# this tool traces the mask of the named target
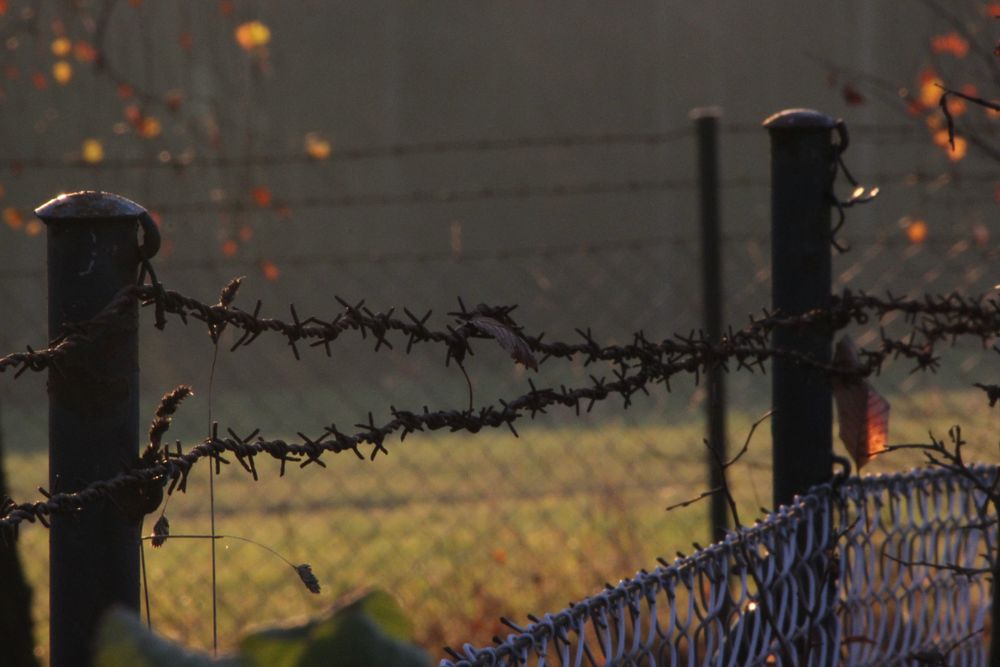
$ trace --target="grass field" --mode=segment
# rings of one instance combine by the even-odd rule
[[[346,455],[329,459],[329,469],[292,469],[279,481],[276,466],[259,461],[262,481],[256,484],[237,466],[225,467],[216,482],[217,532],[258,541],[296,563],[310,562],[324,589],[314,596],[302,587],[291,568],[264,549],[235,539],[218,542],[219,631],[221,648],[230,648],[247,628],[317,613],[358,587],[380,586],[397,595],[416,621],[419,641],[437,658],[442,644],[486,643],[501,630],[499,615],[523,621],[527,612],[553,611],[643,567],[654,567],[657,555],[671,559],[678,549],[690,554],[692,542],[707,542],[705,503],[667,513],[666,506],[695,496],[706,488],[701,421],[690,419],[671,426],[608,424],[570,429],[525,428],[519,440],[506,432],[412,436],[373,463]],[[153,628],[196,648],[211,646],[211,572],[208,540],[172,540],[160,549],[145,548]],[[977,458],[995,460],[998,421],[978,391],[893,397],[892,442],[925,441],[928,428],[943,437],[951,423],[960,422]],[[746,458],[731,470],[745,521],[759,515],[757,508],[770,504],[769,428],[759,428]],[[24,526],[19,543],[29,577],[36,587],[35,614],[41,656],[47,651],[47,533],[41,526]],[[187,494],[172,497],[166,509],[174,535],[208,533],[207,466],[195,472]],[[7,471],[16,499],[36,497],[34,489],[45,476],[44,454],[12,454]],[[893,455],[872,463],[873,472],[910,468],[918,458]],[[755,414],[730,414],[733,447],[741,443]]]

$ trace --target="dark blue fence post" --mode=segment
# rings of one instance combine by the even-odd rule
[[[49,371],[49,489],[58,492],[73,492],[94,481],[112,477],[136,460],[138,452],[138,352],[137,313],[134,309],[116,326],[103,330],[81,349],[63,359]],[[98,621],[107,608],[116,604],[139,610],[139,518],[127,504],[108,498],[73,514],[52,515],[50,535],[50,642],[52,667],[87,667],[92,664],[91,652]],[[35,211],[47,226],[48,294],[49,335],[52,341],[65,333],[69,325],[94,317],[121,289],[135,283],[140,258],[137,241],[137,221],[146,211],[127,199],[109,193],[83,192],[55,198]]]
[[[697,142],[700,227],[703,321],[706,336],[715,344],[723,338],[723,296],[721,270],[720,198],[718,148],[718,129],[721,110],[715,107],[693,109],[690,116],[694,120]],[[705,380],[707,392],[706,410],[708,443],[716,455],[708,454],[709,488],[716,489],[725,486],[724,471],[716,459],[727,460],[725,372],[720,363],[707,369]],[[723,539],[729,524],[729,509],[724,494],[716,493],[711,496],[710,519],[710,543]]]
[[[838,121],[815,111],[795,108],[773,115],[763,123],[770,133],[772,149],[772,307],[784,315],[797,315],[816,308],[827,309],[831,306],[831,194],[836,162],[833,133]],[[773,495],[775,506],[789,503],[793,497],[814,485],[828,481],[832,472],[832,405],[831,386],[823,371],[776,358],[773,364]],[[832,332],[827,325],[778,329],[772,336],[773,347],[802,354],[822,362],[830,362],[832,352]]]

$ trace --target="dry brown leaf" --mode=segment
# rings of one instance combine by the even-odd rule
[[[538,364],[529,346],[517,332],[509,326],[493,318],[478,315],[469,319],[469,323],[481,332],[493,338],[504,350],[508,352],[515,361],[526,367],[538,371]]]
[[[833,382],[833,393],[837,408],[840,437],[858,470],[886,448],[888,441],[889,402],[874,389],[869,382],[860,378],[836,378]],[[858,369],[861,365],[853,340],[847,334],[837,343],[834,361],[839,366]]]

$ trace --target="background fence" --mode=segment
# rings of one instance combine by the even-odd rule
[[[704,390],[681,379],[677,392],[639,399],[628,412],[602,405],[581,421],[555,414],[521,429],[520,441],[501,433],[413,438],[376,464],[340,458],[328,471],[304,473],[293,486],[268,479],[253,487],[240,475],[223,475],[216,487],[217,530],[258,540],[311,565],[335,595],[366,585],[381,584],[399,595],[418,623],[418,639],[431,649],[499,632],[498,616],[556,607],[593,591],[594,583],[632,572],[665,553],[710,539],[702,507],[667,514],[665,506],[705,489],[702,412]],[[480,200],[443,204],[424,194],[398,204],[400,216],[434,209],[436,233],[443,234],[440,250],[412,250],[380,237],[375,220],[363,248],[339,244],[338,202],[317,202],[308,220],[258,221],[281,211],[248,209],[236,232],[249,220],[268,256],[218,258],[215,215],[227,216],[226,207],[163,206],[162,232],[175,249],[156,259],[160,277],[173,288],[211,301],[232,275],[250,275],[237,302],[249,310],[256,297],[269,307],[294,302],[299,312],[329,316],[340,309],[333,295],[381,309],[401,305],[447,312],[458,302],[518,303],[518,322],[569,340],[576,326],[589,326],[607,342],[623,342],[638,328],[653,336],[700,327],[694,180],[681,173],[647,189],[619,180],[620,190],[539,186],[533,197],[489,195],[460,183],[451,191],[480,193]],[[270,424],[273,436],[291,436],[304,425],[355,424],[383,406],[440,408],[466,404],[469,390],[458,368],[442,369],[438,350],[372,355],[372,341],[343,340],[329,359],[312,349],[297,363],[283,342],[261,340],[250,354],[226,351],[234,333],[224,334],[213,380],[212,349],[199,326],[182,331],[174,323],[168,337],[143,329],[143,422],[148,421],[158,395],[179,383],[193,384],[197,398],[184,406],[170,433],[184,441],[204,437],[210,417],[231,424]],[[884,191],[873,211],[851,212],[843,236],[855,249],[834,259],[836,286],[906,294],[988,291],[996,248],[979,199],[985,180],[965,176],[957,200],[954,179],[934,161],[902,172],[856,174]],[[992,359],[975,346],[948,352],[940,373],[911,375],[907,364],[890,365],[875,384],[893,402],[892,441],[920,440],[930,427],[940,433],[957,421],[986,442],[998,426],[971,385]],[[730,174],[723,163],[723,250],[726,321],[739,324],[770,301],[767,182],[758,174]],[[330,598],[313,599],[253,548],[231,541],[220,557],[220,622],[224,646],[250,624],[319,610]],[[174,543],[147,556],[150,581],[166,580],[183,561],[185,577],[169,586],[151,585],[154,627],[197,647],[211,639],[191,617],[204,618],[212,603],[205,593],[211,575],[207,546]],[[9,472],[15,497],[29,496],[44,467],[44,385],[35,377],[0,386],[5,442],[14,453]],[[38,344],[45,329],[41,261],[32,268],[15,266],[0,276],[7,323],[0,335],[2,350]],[[480,345],[468,365],[477,404],[523,393],[528,378],[502,352]],[[742,374],[730,377],[730,433],[738,437],[768,405],[769,378]],[[736,470],[739,498],[750,514],[770,503],[768,450],[762,438]],[[524,233],[525,220],[586,215],[590,228],[606,210],[600,242]],[[551,152],[616,151],[621,162],[649,145],[603,145],[475,151],[461,159],[511,161],[543,158]],[[175,532],[207,531],[206,480],[194,479],[192,493],[172,499],[168,510]],[[861,128],[854,131],[854,146],[922,155],[924,136],[901,128]],[[45,533],[26,530],[20,545],[34,583],[45,582]],[[519,223],[510,235],[501,227],[483,244],[483,229],[469,234],[479,205]],[[766,133],[757,127],[728,126],[722,139],[766,156]],[[915,198],[930,226],[924,239],[899,222]],[[660,150],[694,152],[692,132],[674,131]],[[11,235],[6,252],[38,256],[37,239]],[[916,459],[893,455],[872,464],[877,471],[905,467]],[[852,332],[862,346],[878,332],[875,324]],[[299,234],[326,241],[304,249],[294,238]],[[567,382],[567,374],[549,377],[543,367],[539,383]],[[46,617],[44,588],[35,597],[39,618]],[[576,363],[569,377],[583,380],[591,370]],[[384,204],[368,202],[366,210],[383,211]],[[256,585],[242,585],[251,571]]]

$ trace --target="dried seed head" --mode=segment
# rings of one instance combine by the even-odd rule
[[[161,516],[154,525],[153,530],[153,536],[150,542],[155,549],[163,545],[169,535],[169,522],[165,515],[161,515]]]
[[[309,564],[302,564],[295,566],[295,569],[302,582],[311,593],[318,594],[321,592],[319,581],[313,573]]]

